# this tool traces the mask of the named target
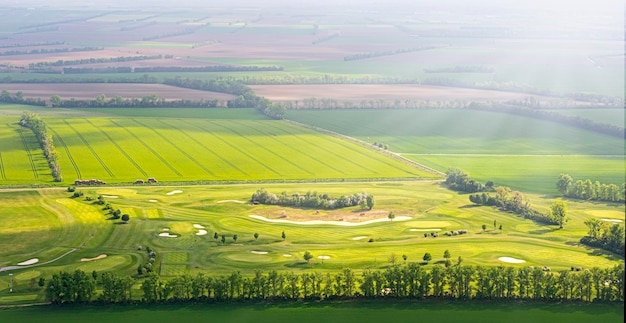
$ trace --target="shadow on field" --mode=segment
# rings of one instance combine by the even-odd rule
[[[466,204],[468,205],[464,205],[459,207],[457,207],[461,209],[470,208],[480,207],[480,205],[474,204]]]
[[[530,234],[542,234],[549,233],[560,230],[559,228],[549,228],[547,229],[543,229],[539,230],[529,231]]]

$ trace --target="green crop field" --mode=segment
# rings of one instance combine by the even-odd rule
[[[460,168],[481,181],[493,181],[499,185],[509,186],[524,191],[552,194],[556,194],[555,183],[560,173],[568,173],[578,179],[589,179],[621,185],[624,180],[624,140],[547,121],[494,112],[446,109],[442,110],[335,110],[331,111],[289,110],[287,118],[361,139],[366,142],[387,144],[390,150],[440,171],[453,167]]]
[[[103,116],[103,110],[95,110],[95,114],[89,116],[90,112],[76,111],[77,116],[68,116],[62,108],[56,115],[48,111],[42,115],[53,137],[66,183],[71,183],[76,179],[98,179],[113,183],[128,182],[153,176],[161,181],[182,182],[227,180],[231,181],[268,180],[293,180],[391,178],[433,178],[437,177],[368,149],[340,139],[280,121],[268,120],[249,110],[226,111],[219,109],[145,110],[143,116],[133,116],[120,109],[112,110],[116,115]],[[16,124],[19,118],[13,105],[2,110],[12,116],[1,116],[2,133],[10,144],[2,147],[4,183],[15,184],[44,183],[50,182],[49,170],[32,134]],[[20,170],[20,175],[13,175],[13,170]],[[173,118],[175,114],[183,116],[187,118]]]

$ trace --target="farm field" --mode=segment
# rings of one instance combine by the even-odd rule
[[[509,186],[520,190],[548,194],[556,194],[555,183],[561,173],[568,173],[578,179],[589,179],[621,185],[625,177],[624,164],[624,140],[546,121],[494,112],[446,109],[440,110],[407,110],[397,109],[371,110],[333,110],[329,111],[293,110],[288,111],[287,118],[295,121],[302,122],[357,138],[370,143],[383,143],[389,145],[389,150],[443,172],[452,166],[462,169],[478,180],[485,181],[491,180],[500,185]]]
[[[182,118],[131,117],[92,115],[85,111],[77,112],[83,116],[71,117],[63,113],[68,109],[59,109],[60,116],[45,115],[45,121],[53,136],[59,156],[59,163],[64,175],[65,183],[72,183],[77,179],[98,179],[112,183],[130,183],[138,179],[156,178],[160,181],[171,182],[287,180],[330,180],[387,178],[430,179],[439,177],[371,150],[334,137],[276,120],[261,120],[252,112],[233,113],[234,119],[223,119],[223,109],[208,109],[207,119]],[[16,113],[16,107],[9,106],[2,109],[8,116],[0,117],[0,123],[4,124],[2,133],[11,145],[3,146],[0,151],[5,157],[2,164],[3,184],[13,184],[50,183],[51,179],[42,154],[35,143],[20,142],[20,138],[33,141],[35,136],[16,125],[22,112]],[[210,119],[211,111],[218,115],[217,119]]]
[[[538,224],[490,207],[471,207],[467,196],[441,188],[438,182],[370,182],[334,184],[253,184],[220,186],[83,188],[84,197],[74,199],[64,188],[24,189],[0,192],[0,205],[7,213],[0,221],[0,267],[18,266],[13,271],[17,296],[33,295],[28,283],[32,278],[45,277],[61,270],[112,271],[122,274],[133,274],[138,264],[146,261],[145,251],[138,250],[137,246],[150,247],[158,252],[159,274],[165,277],[203,272],[226,275],[235,269],[248,276],[256,270],[271,270],[335,272],[347,267],[360,271],[366,269],[383,269],[389,266],[389,255],[407,255],[407,262],[419,262],[426,251],[433,255],[433,263],[425,265],[427,269],[442,261],[443,252],[449,249],[454,259],[461,255],[466,265],[546,266],[559,270],[579,266],[610,267],[624,260],[613,255],[579,245],[578,240],[588,232],[584,222],[588,217],[624,222],[623,205],[615,204],[568,201],[569,217],[564,229]],[[375,208],[365,211],[358,206],[337,210],[320,210],[250,204],[250,195],[260,188],[279,194],[283,192],[304,194],[309,191],[337,196],[365,192],[375,196]],[[100,194],[112,206],[131,216],[128,225],[109,219],[100,206],[85,200],[88,195],[95,199]],[[545,212],[554,199],[543,195],[527,194],[534,208]],[[440,234],[449,230],[468,230],[469,234],[450,237]],[[511,264],[500,261],[500,256],[524,260],[524,264]],[[315,257],[309,265],[302,258],[305,251],[311,252]],[[4,294],[8,277],[1,275],[0,294]],[[17,265],[36,258],[41,265]],[[392,222],[386,217],[391,210],[398,216]],[[423,236],[432,232],[440,233],[438,238]],[[494,221],[504,229],[500,230],[491,225]],[[224,243],[214,236],[225,236]],[[484,224],[488,225],[485,231],[480,228]]]

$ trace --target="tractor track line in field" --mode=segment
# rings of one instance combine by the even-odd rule
[[[224,158],[211,149],[209,148],[201,142],[189,135],[185,130],[181,129],[179,130],[186,135],[190,139],[198,144],[213,155],[232,167],[237,170],[243,174],[247,176],[249,174],[238,167],[230,161]],[[185,121],[186,124],[201,130],[203,131],[205,130],[199,127],[199,126],[192,124],[187,121]]]
[[[4,165],[2,158],[2,154],[0,151],[0,175],[4,181],[5,179],[6,181],[6,177]]]
[[[279,176],[283,176],[279,172],[273,169],[267,165],[263,163],[258,162],[257,159],[236,146],[230,145],[231,147],[247,157],[252,160],[257,161],[258,164],[269,170],[275,174]],[[228,132],[232,132],[235,133],[243,138],[245,138],[231,129],[225,127],[213,122],[209,122],[212,124],[219,127],[224,129]],[[215,137],[226,143],[225,141],[217,136]]]
[[[136,163],[132,157],[128,155],[124,149],[120,147],[118,143],[114,140],[103,130],[99,127],[95,125],[88,119],[84,119],[84,120],[95,128],[99,130],[120,152],[122,154],[135,166],[138,171],[142,173],[146,178],[148,175],[141,167],[140,165]]]
[[[177,176],[182,177],[182,174],[175,169],[172,165],[167,162],[167,160],[158,153],[151,147],[148,145],[142,140],[134,133],[126,128],[127,127],[122,126],[116,122],[112,119],[110,119],[111,123],[112,123],[117,126],[124,129],[126,132],[138,141],[148,150],[156,157],[165,165],[177,175]]]
[[[25,137],[24,136],[22,129],[18,128],[16,130],[18,133],[22,141],[23,145],[28,157],[31,167],[34,177],[34,178],[39,179],[38,175],[33,159],[32,154],[28,146],[28,144]]]
[[[262,166],[266,169],[279,176],[283,176],[280,173],[268,166],[259,162],[258,160],[238,147],[230,145],[228,142],[216,135],[213,135],[213,137],[228,146],[229,146],[243,155],[253,160],[258,164]],[[213,126],[219,126],[218,124],[215,123],[210,121],[204,120],[204,122],[209,124]],[[220,126],[221,128],[226,129],[228,133],[229,131],[230,133],[231,129],[225,128]]]
[[[77,179],[81,179],[82,177],[80,170],[77,165],[73,157],[70,152],[68,147],[65,143],[61,136],[54,130],[50,128],[49,128],[54,135],[57,141],[62,145],[64,150],[65,150],[69,160],[71,163],[76,173],[77,177]]]
[[[64,120],[64,122],[68,127],[74,131],[84,144],[98,161],[107,173],[113,178],[115,178],[115,176],[104,162],[93,148],[81,134],[66,120]]]
[[[299,169],[313,176],[315,174],[303,168],[302,167],[295,163],[276,153],[275,152],[268,149],[264,146],[258,146],[261,148],[271,154]],[[235,130],[231,129],[234,133],[240,136],[253,144],[255,143],[246,136],[241,135],[240,133]],[[279,141],[274,138],[271,138],[271,135],[270,138],[278,143]],[[238,123],[237,121],[233,121],[234,123]]]
[[[182,154],[197,165],[199,167],[205,171],[208,175],[214,176],[216,175],[199,162],[192,156],[187,153],[180,148],[170,140],[166,137],[164,136],[160,133],[156,131],[151,127],[149,127],[143,123],[135,119],[130,119],[141,125],[151,130],[158,136],[171,145],[176,149]],[[159,120],[162,124],[167,125],[167,124]]]

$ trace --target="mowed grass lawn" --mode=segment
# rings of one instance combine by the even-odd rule
[[[145,109],[143,116],[123,115],[121,109],[112,109],[113,115],[103,115],[104,110],[87,111],[39,109],[53,136],[65,182],[70,183],[77,179],[99,179],[113,183],[126,183],[150,177],[169,182],[276,180],[319,180],[407,178],[415,179],[436,177],[376,152],[337,138],[280,121],[266,119],[254,110],[198,109]],[[12,111],[14,115],[0,116],[0,136],[6,139],[7,144],[0,147],[2,179],[8,183],[24,184],[51,182],[50,173],[31,133],[15,125],[19,118],[15,107],[2,112]]]
[[[442,262],[445,250],[449,250],[454,260],[461,256],[465,265],[510,266],[547,266],[559,271],[574,266],[608,268],[624,260],[616,256],[579,245],[578,241],[588,232],[584,222],[589,217],[624,221],[623,205],[615,204],[567,201],[569,220],[561,231],[555,226],[542,225],[490,207],[473,207],[465,195],[447,190],[435,182],[373,182],[369,183],[267,184],[248,184],[221,186],[83,188],[83,198],[70,198],[71,193],[59,188],[5,191],[0,193],[0,206],[6,215],[0,218],[0,268],[37,258],[41,265],[13,270],[17,296],[38,293],[30,287],[32,278],[47,277],[60,270],[111,271],[124,275],[134,274],[138,265],[147,262],[145,248],[150,247],[158,253],[156,270],[165,278],[186,274],[209,273],[213,275],[227,275],[236,269],[244,275],[252,275],[255,270],[305,272],[310,271],[335,272],[347,267],[356,270],[388,268],[391,254],[400,262],[405,254],[408,262],[421,263],[425,252],[431,253],[434,260],[425,265],[427,269]],[[262,187],[273,193],[303,194],[310,190],[335,196],[366,192],[375,196],[375,208],[370,211],[355,207],[337,210],[323,210],[257,205],[248,202],[253,192]],[[83,199],[102,195],[116,209],[131,216],[128,224],[109,219],[100,206]],[[545,212],[554,199],[532,194],[527,197],[534,207]],[[8,289],[8,276],[0,274],[0,295]],[[500,256],[525,260],[523,264],[510,264],[499,261]],[[468,230],[469,234],[447,237],[443,232],[453,230]],[[302,258],[307,250],[315,256],[309,265]],[[387,214],[394,211],[396,220],[387,220]],[[57,258],[74,248],[78,249],[61,258]],[[423,235],[438,232],[438,238]],[[291,221],[276,223],[262,219]],[[363,223],[371,220],[383,220],[379,222]],[[306,223],[313,220],[326,222]],[[107,258],[92,259],[102,255]]]
[[[492,180],[498,185],[509,186],[519,190],[539,193],[556,194],[555,183],[561,173],[568,173],[576,179],[587,179],[620,185],[624,180],[624,140],[546,121],[502,113],[466,110],[441,109],[437,110],[335,110],[329,111],[289,110],[287,118],[358,138],[367,142],[387,144],[392,151],[441,171],[453,166],[462,169],[481,182]]]

